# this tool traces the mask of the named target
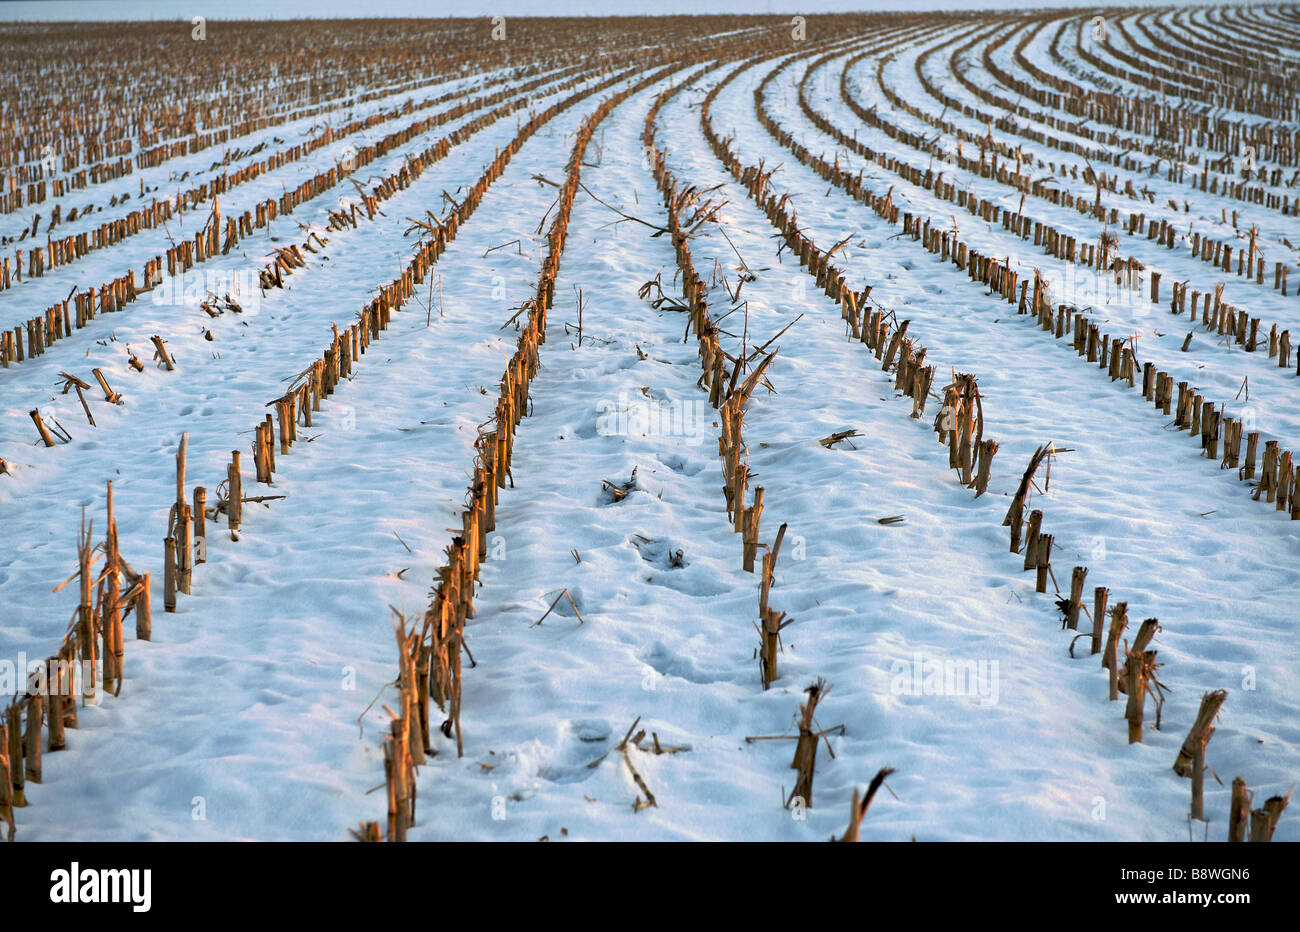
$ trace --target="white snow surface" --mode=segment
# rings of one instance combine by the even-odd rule
[[[660,226],[667,219],[639,140],[646,112],[666,81],[631,96],[604,120],[588,152],[555,291],[556,300],[466,638],[463,759],[440,733],[420,775],[415,840],[818,840],[843,831],[852,792],[883,766],[897,769],[862,825],[863,840],[1177,840],[1226,837],[1229,783],[1240,774],[1264,796],[1286,791],[1300,771],[1300,648],[1295,637],[1300,524],[1257,502],[1154,410],[968,279],[797,162],[755,120],[751,92],[778,60],[748,67],[716,100],[712,120],[748,163],[783,164],[773,180],[819,246],[850,238],[836,260],[927,347],[939,387],[951,370],[976,374],[984,398],[985,434],[1001,443],[985,497],[960,486],[926,418],[915,421],[866,346],[848,339],[839,316],[705,143],[699,102],[733,66],[717,68],[671,99],[657,123],[671,169],[726,203],[691,246],[716,320],[727,312],[741,262],[755,274],[724,326],[728,348],[760,345],[797,317],[744,418],[752,485],[764,486],[763,541],[788,524],[771,600],[790,615],[777,683],[763,691],[755,658],[758,576],[744,571],[723,495],[717,431],[683,313],[639,299],[636,289],[662,272],[665,293],[678,294],[672,243],[596,201]],[[416,243],[406,218],[442,212],[516,132],[513,117],[482,130],[380,207],[386,216],[328,236],[330,245],[243,314],[211,319],[186,302],[143,298],[0,374],[0,455],[13,469],[0,478],[0,664],[49,655],[76,606],[74,549],[82,512],[102,526],[106,480],[113,480],[122,555],[155,578],[153,641],[127,640],[123,693],[87,708],[17,814],[20,840],[345,840],[347,826],[385,817],[381,739],[397,663],[389,605],[419,617],[461,511],[478,426],[492,417],[498,379],[516,343],[508,320],[534,289],[544,236],[538,232],[564,170],[577,128],[608,90],[561,114],[523,146],[420,290],[278,463],[273,486],[255,485],[245,452],[245,494],[285,497],[246,507],[238,542],[212,523],[207,557],[174,615],[161,610],[162,549],[180,432],[188,431],[190,483],[214,489],[274,397],[405,263]],[[1143,617],[1159,617],[1160,677],[1169,690],[1160,725],[1128,745],[1123,713],[1084,638],[1071,658],[1053,592],[1037,594],[1000,521],[1033,449],[1050,440],[1063,450],[1034,501],[1055,534],[1054,577],[1067,595],[1071,565],[1089,567],[1085,605],[1095,584],[1129,605],[1130,637]],[[1229,407],[1287,448],[1300,448],[1295,374],[1200,335],[1181,353],[1184,328],[1161,306],[1117,300],[1096,315],[1139,339],[1140,356],[1228,402],[1248,374],[1250,399]],[[832,153],[909,209],[945,222],[956,207],[837,147],[800,113],[794,84],[820,52],[796,54],[768,89],[769,112],[815,152]],[[0,295],[0,324],[14,325],[86,281],[102,281],[159,253],[167,238],[157,229]],[[1207,760],[1225,785],[1206,781],[1208,826],[1186,820],[1190,785],[1170,769],[1204,691],[1229,690]],[[802,691],[818,676],[828,680],[812,807],[787,809],[794,741],[745,739],[793,734]],[[963,239],[1068,293],[1071,270],[997,226],[961,214]],[[809,81],[815,108],[865,142],[925,167],[930,160],[860,122],[839,98],[839,70],[858,46],[848,44]],[[262,266],[273,243],[301,242],[353,188],[347,183],[270,226],[267,245],[196,266],[197,273]],[[1235,206],[1275,242],[1292,219],[1156,179],[1157,200],[1190,198],[1203,231]],[[330,164],[342,141],[231,192],[228,216]],[[1281,326],[1300,323],[1297,299],[1230,277],[1227,299]],[[965,29],[899,44],[886,73],[902,96],[938,116],[912,69],[916,55]],[[56,384],[60,369],[88,377],[98,365],[126,399],[119,408],[90,393],[96,429]],[[1216,281],[1211,266],[1123,235],[1120,248],[1166,271],[1166,280]],[[629,753],[658,805],[634,811],[639,789],[617,746],[634,721],[678,754]],[[851,71],[860,102],[914,132],[921,122],[888,107],[871,57]],[[1098,235],[1093,220],[1040,201],[1025,210],[1084,239]],[[973,694],[926,689],[936,664],[979,670]],[[177,371],[125,366],[156,332],[169,341]],[[37,407],[70,429],[72,444],[40,447],[27,412]],[[1009,188],[944,167],[953,179],[1015,209]],[[445,92],[451,81],[371,102],[363,112]],[[385,172],[435,137],[420,137],[365,170]],[[947,92],[961,96],[941,47],[929,66]],[[1300,841],[1300,820],[1284,815],[1275,838]],[[601,483],[631,480],[633,492],[613,503]],[[817,440],[847,428],[861,434],[827,449]],[[366,139],[404,127],[417,113],[380,125]],[[266,132],[289,140],[319,120]]]

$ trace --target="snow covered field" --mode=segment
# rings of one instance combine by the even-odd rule
[[[487,433],[498,432],[502,379],[552,277],[543,341],[484,543],[451,704],[430,701],[408,840],[822,840],[845,833],[852,798],[883,768],[893,769],[861,823],[862,840],[1227,841],[1234,778],[1243,777],[1258,810],[1300,775],[1300,502],[1300,409],[1296,404],[1300,290],[1300,9],[1272,6],[1111,11],[1101,18],[1057,12],[596,20],[547,32],[545,20],[460,20],[449,48],[313,113],[0,215],[0,251],[23,273],[0,292],[0,325],[29,346],[0,370],[0,698],[28,728],[25,674],[78,632],[77,550],[83,514],[101,543],[111,480],[118,551],[134,572],[151,574],[152,639],[138,640],[127,618],[121,690],[84,702],[60,752],[44,736],[40,772],[13,813],[17,840],[346,840],[359,822],[392,833],[383,737],[401,712],[395,611],[426,645],[464,525]],[[383,118],[219,195],[219,216],[234,219],[337,167],[337,183],[239,236],[238,244],[172,276],[31,354],[31,320],[78,292],[134,270],[205,228],[212,202],[33,278],[29,251],[371,114]],[[741,460],[763,495],[756,571],[746,572],[720,440],[724,435],[670,226],[680,222],[725,365],[715,394],[724,397],[766,364],[744,406]],[[455,229],[340,384],[286,434],[275,406],[338,340],[423,247]],[[1091,649],[1095,586],[1128,609],[1117,665],[1147,619],[1157,619],[1138,717]],[[977,496],[950,466],[944,388],[960,372],[977,379],[983,437],[997,441],[986,492]],[[187,437],[186,502],[203,485],[209,512],[190,591],[164,611],[165,558],[181,437]],[[1257,438],[1228,465],[1228,432],[1212,433],[1215,455],[1142,395],[1145,363]],[[1137,384],[1113,378],[1035,316],[1037,273],[1051,320],[1064,305],[1130,351]],[[924,415],[914,418],[892,350],[884,360],[851,331],[873,310],[934,368]],[[1035,474],[1028,503],[1052,539],[1044,593],[1003,521],[1036,449],[1055,454]],[[1193,783],[1172,769],[1207,693],[1227,691],[1205,753],[1204,819],[1188,819]],[[765,689],[758,661],[762,556],[784,528],[769,601],[786,616],[774,681]],[[770,196],[843,276],[856,319],[815,280],[764,207]],[[968,197],[1105,251],[1102,273],[966,206]],[[811,798],[794,799],[801,702],[820,678]],[[957,243],[1019,276],[1010,301],[947,254]],[[354,169],[357,152],[438,113],[455,114]],[[272,418],[274,479],[256,482],[254,427]],[[1249,342],[1204,323],[1222,307],[1260,322]],[[242,525],[228,528],[231,451],[242,452]],[[0,164],[3,193],[26,187],[39,153]],[[306,262],[261,288],[258,273],[296,243]],[[1074,567],[1087,567],[1074,631],[1063,624]],[[1194,237],[1229,244],[1228,268],[1192,254]],[[941,254],[902,226],[904,213],[946,236]],[[90,203],[104,209],[48,229],[52,210]],[[1214,307],[1170,310],[1174,282]],[[399,43],[374,20],[330,27]],[[419,154],[455,132],[449,152],[412,172]],[[745,184],[718,155],[710,135],[755,175]],[[1300,840],[1293,813],[1276,820],[1275,841]],[[1112,261],[1140,269],[1137,284],[1118,285]],[[227,149],[268,148],[215,170]],[[502,99],[461,114],[456,104],[504,91]],[[238,313],[216,300],[237,284]],[[153,360],[156,334],[175,364]],[[109,404],[92,371],[123,397]],[[110,612],[91,627],[112,640]],[[1168,45],[1187,55],[1177,78]]]

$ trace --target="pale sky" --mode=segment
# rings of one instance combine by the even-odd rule
[[[951,0],[566,0],[542,4],[534,0],[443,0],[434,3],[417,0],[262,0],[46,0],[12,0],[0,3],[0,20],[189,20],[196,15],[212,19],[272,19],[350,17],[420,17],[521,15],[623,15],[693,13],[811,13],[890,10],[997,9],[1105,6],[1084,4],[1074,0],[974,0],[956,3]],[[1183,5],[1177,0],[1143,2],[1139,0],[1118,6]]]

